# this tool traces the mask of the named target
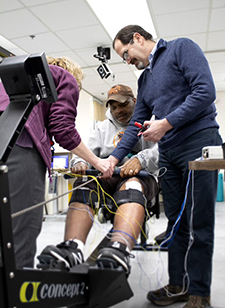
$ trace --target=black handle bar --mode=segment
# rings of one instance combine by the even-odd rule
[[[88,169],[85,171],[85,175],[89,175],[96,176],[100,174],[100,171],[95,169]],[[148,171],[142,170],[137,174],[137,176],[142,177],[148,177],[149,175]],[[113,174],[114,175],[120,175],[120,170],[119,168],[115,168]],[[66,179],[70,179],[74,177],[69,173],[70,174],[64,174],[64,178]]]

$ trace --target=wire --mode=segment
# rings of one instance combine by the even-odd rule
[[[46,201],[46,200],[30,207],[25,209],[12,214],[11,217],[12,218],[14,218],[21,215],[26,213],[37,208],[38,207],[42,206],[57,199],[59,199],[59,198],[64,196],[83,186],[92,181],[94,180],[92,178],[91,180],[87,182],[80,185],[79,186],[79,187],[74,188],[68,191],[67,192],[55,197],[50,199]]]
[[[166,237],[166,239],[158,246],[162,247],[167,243],[169,243],[169,245],[171,245],[174,238],[178,230],[182,214],[183,214],[186,204],[188,192],[188,189],[190,181],[191,173],[192,172],[190,169],[188,176],[186,187],[185,195],[184,200],[182,204],[180,212],[173,226],[171,231]],[[166,246],[169,247],[168,245]]]
[[[129,251],[133,250],[131,249],[131,245],[130,244],[127,240],[122,234],[116,233],[116,237],[115,238],[115,234],[111,235],[112,234],[112,230],[110,230],[110,231],[107,235],[106,237],[111,240],[113,235],[114,240],[122,240],[122,242],[125,242],[127,247],[128,247]],[[123,233],[122,231],[119,232]]]
[[[122,233],[126,235],[132,239],[135,245],[137,242],[131,235],[126,232],[118,230],[116,230],[112,229],[111,232],[114,233],[112,232]]]
[[[94,179],[96,181],[98,189],[99,189],[103,192],[102,193],[104,205],[108,211],[108,212],[112,214],[121,216],[126,222],[130,225],[133,232],[134,237],[137,238],[137,236],[134,229],[133,225],[130,222],[128,218],[132,219],[133,220],[137,223],[141,231],[146,238],[147,240],[147,237],[142,227],[138,221],[131,216],[125,217],[125,215],[123,211],[121,209],[117,204],[113,197],[106,193],[100,184],[96,177],[89,175],[87,176],[90,177]],[[112,200],[116,207],[118,211],[116,212],[111,211],[111,209],[107,206],[106,201],[105,195],[109,197]],[[99,190],[98,191],[98,196],[99,194]]]
[[[190,279],[188,273],[187,264],[187,260],[190,249],[194,241],[193,220],[193,213],[195,204],[194,203],[194,172],[192,173],[192,170],[190,170],[188,176],[186,187],[185,196],[181,209],[181,210],[175,222],[169,235],[158,247],[162,247],[165,243],[169,242],[168,248],[170,246],[176,234],[180,224],[181,217],[184,211],[186,205],[188,190],[191,174],[192,174],[192,201],[191,214],[189,224],[189,241],[186,253],[184,259],[184,268],[185,272],[183,278],[183,286],[181,292],[179,293],[174,294],[168,291],[166,287],[164,288],[167,294],[167,296],[171,297],[181,295],[187,293],[190,283]]]
[[[135,237],[136,239],[137,237],[137,235],[134,229],[134,228],[133,224],[129,221],[129,218],[133,220],[137,223],[140,229],[144,235],[147,240],[147,236],[142,228],[142,227],[138,221],[130,215],[125,215],[125,214],[117,204],[113,197],[112,197],[107,193],[104,190],[95,176],[90,175],[86,175],[86,177],[89,177],[93,179],[97,184],[97,192],[94,190],[93,189],[90,193],[90,202],[92,206],[93,211],[94,209],[92,202],[91,194],[95,192],[98,196],[98,205],[100,202],[100,189],[102,193],[102,196],[105,208],[109,211],[108,212],[114,215],[118,215],[122,217],[130,226],[133,232],[134,237],[131,235],[125,232],[121,231],[120,232],[127,235],[128,236],[136,243]],[[115,205],[117,209],[117,212],[112,211],[107,205],[105,196],[107,196],[112,200]],[[121,233],[120,235],[120,239],[124,239],[122,240],[126,243],[128,243],[124,236],[121,236]],[[86,201],[84,194],[83,195],[84,203],[87,204]],[[76,175],[76,176],[80,177],[84,177],[81,175]],[[97,211],[95,211],[95,214],[97,214]],[[117,232],[119,232],[118,229]],[[131,246],[129,245],[128,245],[129,247]]]

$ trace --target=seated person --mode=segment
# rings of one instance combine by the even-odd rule
[[[116,202],[112,236],[109,243],[100,250],[96,261],[99,266],[104,267],[115,267],[122,266],[128,276],[130,272],[130,253],[135,244],[144,221],[147,210],[147,204],[155,197],[158,192],[158,183],[157,179],[158,165],[158,145],[150,142],[146,142],[141,137],[130,155],[130,159],[127,157],[120,163],[121,167],[120,175],[113,175],[109,180],[101,179],[97,179],[105,192],[113,197]],[[47,246],[38,257],[41,264],[50,263],[51,259],[63,261],[68,268],[69,268],[84,262],[83,253],[84,245],[93,223],[94,207],[98,200],[96,181],[93,181],[73,191],[67,215],[64,238],[64,242],[55,246]],[[107,119],[97,123],[93,134],[89,137],[88,146],[96,155],[102,158],[108,157],[120,140],[133,114],[136,100],[131,89],[127,86],[123,85],[117,85],[108,90],[108,98],[106,104],[109,108],[106,113]],[[74,173],[85,174],[85,169],[90,169],[90,165],[79,157],[74,157],[71,162],[71,171]],[[151,174],[147,177],[140,177],[136,174],[142,169],[146,170]],[[78,178],[74,183],[74,187],[78,187],[82,183],[82,178]]]

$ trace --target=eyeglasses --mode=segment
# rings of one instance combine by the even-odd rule
[[[123,61],[125,64],[130,57],[129,53],[129,49],[130,45],[134,43],[133,38],[132,38],[129,43],[128,46],[127,50],[124,51],[122,58],[123,58]]]

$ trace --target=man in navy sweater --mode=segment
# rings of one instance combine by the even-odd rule
[[[146,141],[158,142],[160,155],[159,166],[168,169],[162,179],[162,189],[165,211],[168,221],[168,235],[173,239],[168,251],[169,285],[148,293],[147,299],[160,306],[167,306],[179,301],[188,301],[184,308],[200,308],[210,306],[210,290],[212,274],[212,265],[214,234],[214,212],[217,188],[217,171],[196,171],[191,178],[194,189],[189,188],[184,208],[181,212],[183,202],[185,198],[186,186],[189,175],[188,162],[200,158],[203,146],[221,145],[222,141],[218,131],[219,126],[216,121],[215,94],[215,89],[208,63],[202,51],[196,43],[186,38],[182,38],[170,41],[161,40],[154,42],[152,35],[139,26],[135,25],[129,25],[120,30],[113,41],[113,47],[118,54],[127,63],[144,70],[138,81],[138,95],[134,114],[121,142],[109,158],[110,162],[115,165],[127,154],[137,141],[137,131],[133,122],[142,122],[147,129],[142,135]],[[178,218],[179,222],[176,226],[177,232],[175,236],[171,231]],[[155,120],[150,122],[151,116],[155,115]],[[193,192],[194,202],[191,197]]]

